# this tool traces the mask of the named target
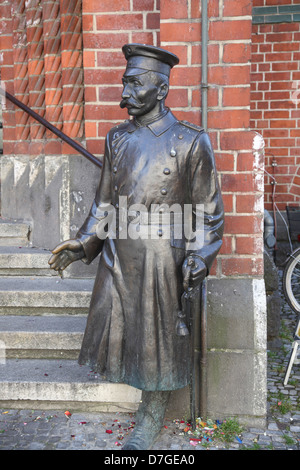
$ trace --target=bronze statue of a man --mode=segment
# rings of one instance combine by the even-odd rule
[[[131,119],[111,129],[107,136],[101,178],[90,212],[75,239],[63,242],[54,249],[48,264],[57,271],[65,269],[71,262],[81,259],[88,264],[101,253],[91,301],[90,309],[79,359],[79,364],[88,364],[96,371],[104,375],[108,381],[125,383],[142,390],[142,400],[137,413],[135,429],[123,449],[147,449],[151,446],[161,430],[170,392],[186,386],[190,379],[190,334],[178,334],[178,314],[181,310],[181,299],[185,274],[189,272],[189,287],[196,287],[205,278],[222,244],[223,224],[223,205],[216,174],[213,152],[208,135],[198,126],[178,120],[164,104],[169,88],[170,69],[179,62],[177,56],[161,48],[138,44],[127,44],[122,49],[128,64],[123,79],[122,107],[127,107]],[[185,208],[190,208],[193,240],[180,231],[186,224],[183,217]]]

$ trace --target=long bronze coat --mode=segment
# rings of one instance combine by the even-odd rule
[[[79,359],[79,364],[88,364],[111,381],[126,383],[143,390],[174,390],[185,386],[190,380],[190,367],[189,336],[177,336],[176,324],[181,306],[181,296],[183,291],[182,264],[187,255],[192,252],[201,257],[209,270],[222,244],[223,218],[223,205],[217,180],[213,153],[208,135],[199,127],[177,120],[170,110],[162,116],[147,125],[141,126],[134,120],[125,122],[114,128],[107,135],[103,169],[99,186],[89,215],[77,235],[85,250],[85,262],[89,263],[101,252],[85,333]],[[163,236],[164,227],[153,225],[158,237],[145,237],[145,232],[148,228],[144,220],[135,225],[139,238],[133,239],[118,230],[120,220],[124,220],[124,211],[120,209],[120,196],[127,197],[128,208],[135,204],[143,204],[149,211],[154,204],[161,206],[179,204],[183,211],[184,204],[192,204],[194,217],[196,213],[196,204],[204,204],[204,243],[190,251],[185,240],[176,237],[174,228],[178,221],[175,216],[171,222],[170,236]],[[117,232],[103,240],[98,235],[107,223],[107,209],[110,205],[117,209]],[[130,214],[125,214],[125,221],[135,223]]]

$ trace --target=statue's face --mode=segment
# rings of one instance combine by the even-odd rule
[[[126,107],[129,114],[136,117],[145,115],[155,111],[162,99],[161,91],[161,87],[155,73],[148,72],[138,75],[126,75],[126,71],[123,77],[123,85],[122,100],[120,104],[122,108]]]

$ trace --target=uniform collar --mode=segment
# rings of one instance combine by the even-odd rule
[[[137,123],[135,119],[129,121],[129,128],[126,130],[131,133],[141,127],[148,127],[152,132],[155,136],[159,136],[168,130],[177,120],[170,110],[168,110],[166,114],[165,114],[161,117],[159,117],[154,121],[143,126]]]

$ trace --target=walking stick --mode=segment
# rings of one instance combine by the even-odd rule
[[[207,418],[207,282],[205,278],[202,283],[201,289],[200,306],[200,347],[200,391],[199,402],[200,414],[202,418]]]
[[[191,374],[190,397],[190,404],[191,426],[194,432],[196,428],[196,412],[197,414],[196,406],[197,382],[199,383],[197,379],[197,375],[198,370],[197,365],[197,354],[195,350],[196,342],[197,338],[196,335],[198,319],[197,312],[199,304],[199,287],[198,287],[190,291],[189,296],[190,313],[191,345]]]
[[[198,412],[202,419],[206,418],[207,412],[207,333],[206,286],[206,279],[204,279],[200,285],[192,290],[188,295],[189,305],[190,303],[191,339],[191,358],[192,362],[191,375],[190,405],[191,421],[192,429],[196,430],[196,413]]]
[[[65,134],[54,126],[49,122],[19,100],[15,97],[0,87],[0,94],[5,97],[14,104],[28,114],[42,125],[45,127],[72,147],[86,158],[97,166],[102,168],[102,163],[93,155],[86,149],[77,142],[72,139]]]
[[[189,323],[191,335],[190,344],[191,342],[191,365],[190,388],[190,406],[191,424],[192,430],[196,430],[196,414],[199,410],[201,417],[206,417],[207,411],[207,342],[206,338],[207,334],[206,285],[206,279],[204,279],[200,285],[194,288],[189,288],[188,283],[191,270],[194,262],[190,259],[184,278],[184,287],[185,291],[182,296],[182,307],[183,313],[179,315],[181,319],[180,323],[181,327],[179,334],[186,335],[187,333],[182,320],[185,316],[189,319]]]

